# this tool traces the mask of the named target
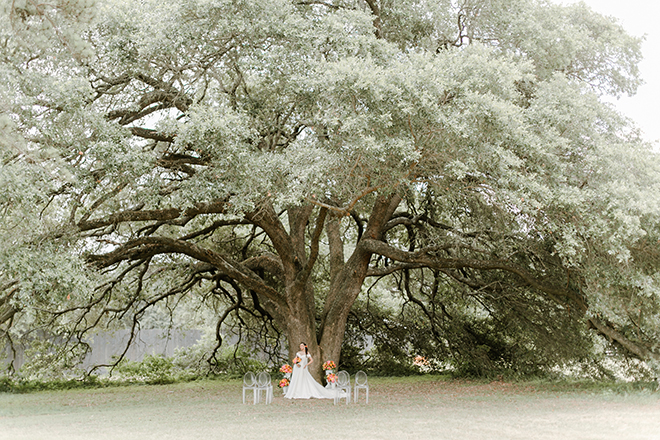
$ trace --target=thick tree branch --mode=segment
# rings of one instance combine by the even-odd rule
[[[236,219],[232,220],[219,220],[214,222],[207,227],[190,233],[177,239],[182,240],[189,240],[200,237],[206,236],[210,234],[220,227],[226,226],[247,225],[251,224],[249,221],[240,219]]]
[[[106,93],[116,85],[127,85],[132,79],[136,79],[153,88],[154,89],[143,94],[135,104],[128,108],[113,110],[106,114],[106,119],[111,120],[119,119],[119,125],[127,125],[152,113],[158,110],[174,107],[184,113],[187,111],[193,100],[177,89],[169,83],[149,76],[142,73],[136,73],[132,75],[123,75],[114,79],[108,79],[102,78],[106,84],[101,86],[96,87],[98,94],[97,98]],[[138,130],[138,133],[146,133]]]
[[[473,288],[479,288],[483,287],[465,278],[448,273],[445,269],[457,269],[468,268],[480,270],[502,270],[517,275],[528,285],[547,294],[554,301],[561,304],[560,298],[568,299],[577,304],[580,312],[584,315],[587,310],[587,305],[582,297],[569,289],[565,288],[550,286],[537,278],[526,270],[514,264],[499,260],[483,261],[485,260],[441,258],[429,255],[427,250],[422,250],[414,253],[402,251],[382,242],[371,240],[365,240],[362,244],[374,253],[386,256],[391,259],[404,262],[403,263],[380,269],[370,269],[367,275],[374,276],[384,275],[405,269],[427,267],[441,270],[458,281]],[[632,341],[611,326],[602,322],[593,316],[588,319],[589,324],[600,333],[615,341],[631,353],[639,358],[644,360],[651,359],[660,360],[660,355],[637,343]]]
[[[202,158],[179,154],[167,154],[156,161],[156,165],[168,169],[184,172],[189,175],[195,174],[196,170],[191,165],[208,165],[208,161]]]
[[[331,4],[331,3],[320,0],[307,0],[303,1],[299,1],[298,4],[301,5],[319,5],[327,7],[331,9],[335,9],[336,10],[341,9],[341,6]]]
[[[437,222],[430,218],[425,214],[414,216],[406,213],[402,213],[399,215],[397,215],[391,220],[387,223],[384,229],[385,231],[389,231],[399,225],[410,226],[416,225],[422,222],[429,225],[439,229],[448,230],[456,232],[456,229],[448,225]]]
[[[382,38],[382,34],[381,15],[380,8],[378,4],[378,0],[365,0],[371,10],[372,14],[375,18],[374,17],[373,23],[375,30],[375,34],[377,38]]]
[[[251,213],[246,214],[246,218],[254,224],[263,229],[270,239],[276,251],[282,262],[282,266],[284,270],[285,277],[292,277],[287,281],[292,282],[296,274],[302,267],[302,263],[294,251],[294,245],[291,238],[285,229],[278,215],[274,210],[269,200],[264,200],[258,210]]]
[[[326,216],[328,211],[322,208],[319,213],[316,222],[315,228],[311,238],[310,249],[310,254],[306,265],[303,271],[298,275],[303,279],[307,279],[311,273],[313,267],[318,257],[319,251],[319,242],[324,225]]]
[[[100,197],[90,206],[86,213],[81,218],[79,224],[84,223],[88,220],[92,213],[100,206],[108,200],[113,197],[120,193],[128,184],[126,183],[121,183],[113,189]],[[79,207],[76,204],[75,208]],[[71,213],[74,215],[75,211]]]
[[[10,290],[0,299],[0,324],[4,323],[10,320],[19,311],[9,302],[15,293],[19,291],[19,280],[13,280],[8,282],[7,282],[0,286],[0,291]]]
[[[360,243],[365,240],[375,241],[381,239],[385,225],[390,219],[402,199],[400,195],[396,193],[378,196],[374,204],[363,236],[331,286],[325,301],[321,322],[319,329],[322,345],[336,338],[343,338],[346,319],[355,300],[359,294],[368,270],[372,253],[368,246],[361,246]],[[327,326],[325,322],[332,322],[337,325]],[[329,356],[334,353],[325,353]]]
[[[362,190],[362,192],[356,196],[345,206],[341,207],[332,205],[319,201],[312,197],[309,197],[305,200],[322,208],[324,208],[334,212],[340,215],[346,216],[351,215],[356,204],[362,199],[368,195],[376,192],[387,185],[381,185],[374,187],[368,187]]]
[[[407,269],[416,269],[426,267],[424,264],[418,263],[404,263],[400,264],[393,264],[383,267],[370,267],[367,272],[367,277],[380,277],[392,274],[393,273]]]
[[[262,269],[270,273],[281,280],[283,280],[284,271],[280,259],[275,255],[271,253],[265,253],[259,256],[248,258],[242,262],[246,267],[254,271]]]
[[[148,129],[140,127],[128,127],[131,133],[135,136],[141,137],[142,138],[155,140],[161,142],[174,142],[175,135],[168,135],[157,131],[152,129]]]
[[[314,210],[314,204],[304,204],[299,207],[292,207],[287,210],[289,225],[290,237],[297,257],[302,265],[306,260],[306,233],[310,218]]]
[[[267,284],[256,274],[245,265],[235,261],[228,257],[204,248],[190,242],[163,237],[144,237],[129,242],[115,250],[103,255],[89,255],[87,260],[100,268],[109,267],[121,261],[147,258],[160,254],[169,254],[176,253],[186,255],[195,259],[212,265],[220,272],[235,280],[250,289],[254,290],[280,306],[284,305],[283,298],[281,294]]]
[[[344,265],[344,246],[340,229],[341,223],[341,217],[334,215],[330,215],[327,220],[326,225],[326,232],[328,239],[330,270],[330,283],[332,284]]]
[[[654,352],[641,345],[630,340],[621,333],[609,325],[602,322],[597,317],[592,317],[588,319],[588,323],[600,333],[609,338],[609,339],[618,343],[632,354],[643,360],[653,359],[659,361],[660,361],[660,354]]]
[[[219,214],[225,212],[226,204],[225,200],[220,200],[206,204],[200,204],[192,208],[184,210],[177,208],[173,208],[158,210],[149,210],[145,211],[139,210],[130,210],[118,212],[105,218],[88,221],[84,219],[77,223],[80,231],[86,231],[126,222],[137,221],[144,221],[161,220],[159,221],[173,220],[181,217],[186,218],[190,218],[204,214]]]
[[[18,285],[19,281],[18,279],[12,279],[14,280],[7,281],[2,284],[0,284],[0,291],[5,291],[11,289],[9,293],[8,292],[4,299],[0,299],[0,305],[1,305],[7,300],[8,300],[15,291],[14,286]]]
[[[14,316],[18,311],[18,309],[10,305],[6,306],[0,306],[0,324],[3,324],[13,318]]]
[[[360,245],[374,254],[378,254],[399,262],[411,264],[418,264],[437,269],[457,269],[468,268],[485,271],[500,270],[518,275],[528,285],[545,293],[558,302],[562,298],[574,301],[582,313],[586,312],[587,306],[582,297],[569,289],[547,285],[525,269],[509,262],[497,259],[491,260],[483,260],[460,258],[444,258],[428,254],[428,250],[413,252],[403,251],[378,240],[366,239],[361,241]]]

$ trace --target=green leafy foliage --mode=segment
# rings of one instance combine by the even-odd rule
[[[123,360],[112,370],[111,379],[123,383],[165,384],[211,376],[233,377],[238,378],[243,376],[247,371],[257,372],[270,370],[266,364],[251,356],[244,348],[238,347],[226,346],[217,354],[213,364],[205,361],[208,356],[210,340],[203,341],[187,349],[178,350],[174,356],[170,357],[159,355],[147,355],[140,361],[131,361]],[[205,357],[203,362],[200,357]]]
[[[609,337],[618,353],[649,360],[658,358],[658,266],[660,159],[637,135],[633,126],[600,100],[603,94],[634,93],[639,83],[640,40],[627,35],[615,20],[594,13],[582,4],[563,8],[542,0],[399,2],[252,0],[114,1],[77,1],[38,6],[28,2],[3,2],[0,53],[0,335],[11,343],[27,339],[38,329],[76,344],[99,327],[137,330],[155,308],[193,307],[216,316],[216,336],[231,327],[279,359],[283,333],[291,350],[304,338],[316,356],[338,357],[348,316],[371,279],[382,279],[396,300],[374,309],[354,309],[375,339],[371,361],[379,371],[413,372],[412,353],[473,376],[508,370],[520,375],[549,371],[565,362],[588,360],[595,350],[586,325]],[[345,347],[347,359],[356,357],[357,340]],[[368,318],[367,310],[390,321],[389,327]]]
[[[150,384],[161,384],[172,383],[175,381],[174,374],[174,365],[173,360],[160,355],[146,355],[143,360],[139,362],[123,361],[117,366],[115,370],[120,379],[131,382],[138,382]]]

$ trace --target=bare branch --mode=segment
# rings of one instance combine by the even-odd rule
[[[226,204],[225,200],[220,200],[206,204],[200,204],[193,208],[189,208],[184,211],[178,208],[173,208],[158,210],[149,210],[145,211],[139,210],[132,210],[118,212],[106,218],[88,221],[82,219],[77,226],[82,231],[86,231],[103,227],[131,221],[172,220],[182,217],[192,217],[204,214],[219,214],[225,212]]]
[[[429,250],[423,250],[415,252],[409,252],[403,251],[378,240],[364,239],[359,243],[372,253],[378,254],[403,263],[423,265],[430,268],[441,269],[456,269],[469,268],[488,271],[501,270],[518,275],[528,285],[549,295],[553,300],[560,302],[558,298],[570,299],[577,304],[582,313],[586,312],[587,306],[583,298],[577,293],[567,288],[551,286],[534,276],[525,269],[509,262],[497,259],[489,260],[482,260],[462,258],[444,258],[429,254]]]
[[[168,254],[175,253],[187,255],[197,260],[211,264],[220,272],[237,281],[245,286],[258,292],[278,305],[284,305],[283,298],[280,293],[268,285],[256,274],[244,264],[234,261],[231,258],[201,247],[195,244],[185,241],[162,237],[144,237],[129,242],[117,249],[104,255],[88,255],[88,261],[100,267],[109,267],[121,261],[147,258],[159,254]]]
[[[336,10],[341,9],[341,6],[336,5],[320,0],[306,0],[304,1],[300,1],[299,0],[298,5],[319,5],[327,7],[331,9],[335,9]]]
[[[174,142],[175,135],[168,135],[157,131],[152,129],[148,129],[140,127],[128,127],[132,134],[142,138],[155,140],[161,142]]]
[[[383,267],[370,267],[367,272],[367,277],[380,277],[391,274],[395,272],[401,271],[405,269],[416,269],[426,267],[426,266],[420,263],[415,264],[411,263],[405,263],[403,264],[395,264]]]

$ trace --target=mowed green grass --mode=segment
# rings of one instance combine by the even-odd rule
[[[241,381],[202,381],[159,386],[132,386],[20,394],[0,394],[0,439],[248,439],[571,439],[660,439],[660,393],[638,392],[620,394],[601,390],[582,390],[564,386],[560,389],[547,385],[454,381],[425,376],[410,378],[371,378],[370,383],[370,400],[367,406],[362,393],[359,403],[334,405],[332,400],[284,400],[278,388],[272,405],[258,404],[242,404]]]

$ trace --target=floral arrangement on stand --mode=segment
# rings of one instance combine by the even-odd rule
[[[326,376],[326,381],[330,384],[335,384],[337,380],[337,375],[333,373],[331,373]]]
[[[280,372],[284,374],[285,377],[290,377],[291,372],[292,374],[292,369],[291,365],[287,364],[284,364],[279,370]]]
[[[292,369],[291,365],[287,364],[285,364],[280,367],[279,371],[284,374],[283,375],[284,377],[280,380],[278,385],[282,390],[284,395],[286,395],[287,389],[290,384],[290,382],[289,378],[291,377]]]
[[[324,362],[322,366],[322,369],[325,370],[326,376],[330,375],[334,370],[336,367],[336,363],[335,365],[334,361],[329,360],[329,361]]]
[[[332,370],[336,368],[336,363],[335,365],[334,361],[329,360],[329,361],[324,362],[323,366],[321,367],[325,370]]]

